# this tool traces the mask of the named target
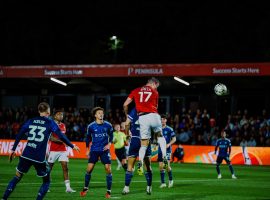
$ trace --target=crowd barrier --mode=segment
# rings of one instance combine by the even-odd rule
[[[231,158],[232,164],[247,165],[270,165],[270,147],[245,147],[233,146],[230,158]],[[184,151],[184,157],[183,162],[188,163],[206,163],[210,164],[210,163],[214,164],[216,160],[216,156],[214,153],[214,146],[203,146],[187,145],[183,145]],[[87,159],[86,151],[86,147],[85,142],[72,142],[73,144],[78,146],[81,150],[80,153],[74,151],[69,147],[67,148],[70,158],[82,158]],[[8,140],[0,139],[0,155],[8,155],[9,150],[13,147],[14,140]],[[21,140],[16,149],[17,155],[20,155],[26,145],[26,140]],[[152,161],[157,161],[157,154],[158,150],[156,146],[152,145]],[[112,160],[116,160],[116,156],[114,152],[114,147],[112,144],[111,149],[111,156]],[[178,145],[173,145],[173,153],[177,146]]]

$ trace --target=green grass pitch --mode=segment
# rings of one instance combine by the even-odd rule
[[[121,193],[124,186],[124,179],[125,175],[124,170],[116,171],[116,162],[113,161],[112,166],[113,174],[112,199],[141,199],[174,199],[191,200],[195,199],[204,200],[223,200],[227,199],[234,200],[249,200],[253,199],[262,200],[270,199],[270,166],[234,166],[235,173],[238,178],[236,181],[232,179],[227,165],[221,165],[222,179],[218,180],[215,168],[215,165],[201,164],[184,164],[172,163],[174,182],[174,187],[159,189],[160,177],[157,163],[152,163],[153,173],[153,190],[151,195],[146,195],[146,182],[144,176],[139,176],[135,173],[130,188],[130,193],[127,195],[122,195]],[[71,194],[65,193],[65,188],[60,164],[56,163],[52,172],[52,181],[50,189],[52,191],[46,195],[45,199],[58,200],[66,200],[70,199],[74,200],[91,199],[105,199],[106,186],[104,166],[98,162],[92,174],[89,191],[86,197],[79,197],[79,191],[83,188],[85,171],[87,164],[87,160],[76,159],[71,159],[69,165],[71,185],[78,192]],[[12,194],[9,199],[14,199],[31,200],[35,199],[42,180],[41,178],[36,177],[34,168],[31,168],[29,172],[25,175]],[[6,155],[0,158],[0,192],[1,198],[9,181],[14,175],[16,166],[18,162],[18,157],[12,163],[8,163]],[[168,178],[166,173],[166,181],[168,184]]]

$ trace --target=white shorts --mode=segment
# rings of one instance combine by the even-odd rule
[[[162,134],[162,129],[161,118],[159,114],[157,113],[150,113],[148,114],[147,114],[139,116],[140,133],[141,139],[150,139],[151,137],[151,129],[154,133],[161,132]]]
[[[49,152],[48,162],[50,163],[54,163],[57,159],[60,163],[61,161],[68,162],[69,162],[68,153],[67,151],[53,151]]]

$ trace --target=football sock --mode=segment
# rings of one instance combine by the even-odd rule
[[[139,150],[139,162],[140,160],[143,165],[143,162],[145,155],[147,147],[142,145]]]
[[[9,196],[13,191],[16,186],[16,185],[21,179],[20,177],[14,176],[12,180],[10,181],[4,194],[3,199],[7,199]]]
[[[156,138],[158,139],[158,143],[160,146],[160,148],[162,153],[162,157],[163,159],[166,155],[166,141],[164,137],[163,136],[161,137]]]
[[[147,186],[151,186],[152,184],[152,171],[149,171],[145,172],[145,177],[147,182]]]
[[[129,186],[132,178],[133,176],[133,172],[129,171],[126,171],[125,178],[125,186]]]
[[[216,169],[218,174],[220,174],[220,169],[219,165],[216,165]]]
[[[43,184],[42,184],[38,193],[38,195],[36,199],[37,200],[42,200],[45,196],[48,190],[49,190],[50,182],[50,176],[45,176],[47,177],[43,177]]]
[[[172,170],[171,170],[169,171],[168,172],[168,176],[170,181],[173,180],[172,174]]]
[[[231,174],[234,174],[234,170],[232,166],[233,165],[229,165],[229,168],[231,172]]]
[[[66,180],[64,181],[66,188],[70,188],[70,180]]]
[[[123,164],[122,166],[125,172],[126,170],[127,172],[127,163]]]
[[[87,188],[89,187],[90,179],[91,181],[91,173],[86,173],[85,176],[85,182],[84,187]]]
[[[165,183],[165,170],[161,170],[160,173],[161,183]]]
[[[106,174],[107,189],[108,190],[110,191],[111,190],[112,182],[112,174],[108,174],[107,176]]]

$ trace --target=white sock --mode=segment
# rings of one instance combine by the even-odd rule
[[[147,147],[142,145],[139,150],[139,162],[140,160],[142,164],[146,153],[146,151]]]
[[[67,189],[71,188],[70,187],[70,180],[65,180],[64,182]]]
[[[119,159],[117,158],[118,167],[119,165],[121,168],[122,165]]]
[[[164,137],[162,136],[163,137],[159,137],[157,138],[158,142],[158,143],[160,146],[162,154],[162,158],[164,158],[166,155],[166,141]]]

